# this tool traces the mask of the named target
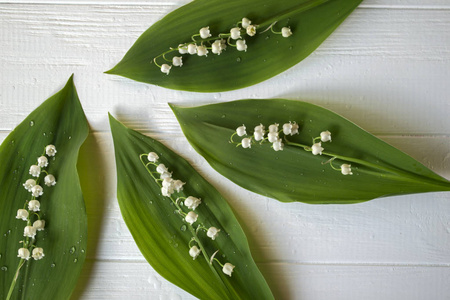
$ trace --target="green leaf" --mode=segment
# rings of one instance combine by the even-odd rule
[[[342,117],[326,109],[304,102],[279,99],[269,100],[245,100],[188,108],[171,105],[185,135],[193,147],[221,174],[237,184],[252,191],[284,202],[299,201],[309,203],[354,203],[392,195],[450,190],[450,182],[436,174],[409,156],[389,145]],[[283,151],[274,151],[268,141],[261,144],[254,141],[250,149],[245,149],[229,141],[238,126],[245,124],[249,135],[253,135],[253,128],[261,123],[266,126],[266,131],[270,124],[277,123],[281,125],[290,121],[300,124],[299,134],[285,137]],[[324,150],[323,155],[314,155],[304,147],[312,147],[314,138],[319,136],[321,132],[328,130],[332,133],[332,142],[321,143]],[[344,175],[338,170],[342,164],[351,164],[352,175]],[[235,135],[232,139],[238,143],[242,139]],[[285,135],[281,131],[280,138]],[[333,162],[327,162],[334,157]]]
[[[44,192],[38,199],[41,204],[39,214],[46,223],[43,231],[38,231],[34,245],[43,248],[45,256],[39,260],[30,259],[21,267],[11,299],[68,299],[74,288],[84,263],[87,239],[87,216],[76,167],[79,149],[88,134],[88,125],[80,103],[71,77],[64,88],[46,101],[35,110],[9,134],[0,147],[0,208],[0,299],[6,299],[20,260],[17,256],[19,248],[24,246],[18,242],[25,240],[23,233],[27,222],[15,218],[18,209],[27,208],[24,201],[33,199],[30,193],[23,186],[24,182],[32,177],[29,173],[30,165],[37,165],[37,158],[43,155],[46,145],[55,145],[57,152],[55,156],[47,158],[49,163],[45,170],[56,177],[57,185],[49,187],[43,184],[45,174],[41,173],[39,180]],[[31,223],[38,218],[30,213]]]
[[[187,161],[156,141],[126,127],[110,116],[110,123],[114,141],[118,183],[118,199],[122,215],[137,245],[145,258],[157,272],[171,282],[200,299],[273,299],[272,293],[252,258],[246,238],[234,214],[224,198],[219,194],[217,190],[196,172]],[[158,164],[163,163],[173,174],[173,178],[186,182],[181,192],[173,194],[171,198],[161,196],[161,185],[154,180],[156,166],[151,164],[146,168],[143,163],[148,163],[146,154],[140,159],[140,154],[155,152],[159,157]],[[190,196],[201,198],[202,202],[195,210],[199,217],[193,225],[189,225],[177,211],[181,209],[186,213],[190,210],[185,206],[174,204],[176,197],[187,197]],[[225,275],[217,262],[209,263],[211,256],[216,250],[220,250],[216,256],[222,263],[228,262],[236,266],[231,277]],[[195,231],[200,223],[207,228],[213,226],[220,229],[219,235],[213,242],[202,229]],[[190,246],[198,245],[202,250],[202,254],[194,261],[189,254],[189,242],[194,235],[198,240]]]
[[[238,89],[255,84],[281,73],[304,59],[320,45],[363,0],[285,0],[281,2],[277,0],[196,0],[169,14],[149,28],[135,43],[120,62],[107,73],[127,77],[134,80],[153,84],[173,89],[202,92],[211,92]],[[157,57],[157,64],[169,63],[159,56],[171,48],[177,48],[179,44],[192,42],[191,37],[204,27],[209,26],[212,35],[211,42],[217,39],[219,33],[228,33],[244,17],[251,19],[253,24],[259,25],[255,36],[244,35],[248,48],[246,52],[238,51],[230,45],[221,55],[212,54],[210,49],[207,57],[200,57],[196,55],[183,54],[183,67],[173,67],[167,76],[151,61]],[[278,32],[285,26],[290,26],[293,36],[286,38],[269,30],[263,33],[275,20],[274,30]],[[167,59],[171,60],[173,56],[179,56],[178,51],[174,50],[166,55]]]

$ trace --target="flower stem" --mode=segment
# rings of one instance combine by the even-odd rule
[[[19,272],[21,268],[25,262],[25,259],[20,259],[17,269],[15,273],[14,277],[7,295],[6,300],[10,300],[16,284],[19,273]]]
[[[360,159],[349,157],[328,152],[323,151],[322,155],[348,162],[353,163],[360,165],[365,166],[371,169],[380,170],[385,172],[389,174],[382,174],[369,170],[359,169],[359,171],[364,173],[371,174],[375,176],[380,176],[397,180],[399,176],[411,181],[415,182],[420,181],[435,186],[445,187],[444,190],[450,190],[450,182],[443,182],[436,180],[430,179],[426,177],[418,175],[413,174],[409,172],[391,168],[376,164]],[[309,151],[310,147],[302,144],[291,142],[285,138],[286,144],[302,148],[307,151]]]

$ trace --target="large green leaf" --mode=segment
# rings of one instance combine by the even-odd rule
[[[224,198],[181,157],[176,154],[154,139],[145,136],[124,126],[112,117],[109,118],[114,141],[118,183],[118,199],[122,215],[140,251],[155,270],[168,280],[200,299],[273,299],[272,293],[252,258],[246,238],[234,214]],[[173,172],[173,178],[186,182],[182,191],[172,195],[172,199],[162,196],[161,185],[154,180],[150,172],[155,172],[155,165],[149,165],[149,171],[140,159],[140,154],[154,152],[159,156],[158,163],[162,163]],[[194,210],[199,216],[197,221],[191,226],[175,211],[179,210],[174,203],[175,197],[195,196],[201,198],[203,202]],[[216,257],[223,263],[228,262],[236,266],[231,277],[224,274],[219,264],[215,262],[211,265],[209,261],[211,256],[216,250],[220,250]],[[194,261],[189,254],[189,242],[194,235],[199,239],[197,243],[202,249],[202,254]],[[195,231],[200,223],[207,228],[213,226],[220,229],[219,235],[214,241],[207,237],[203,230]],[[187,206],[179,206],[184,212],[188,212]],[[148,162],[145,154],[144,162]]]
[[[120,75],[138,81],[154,84],[173,89],[203,92],[223,91],[236,89],[252,85],[279,74],[304,59],[320,45],[363,0],[285,0],[281,1],[277,0],[196,0],[174,11],[152,26],[140,37],[117,65],[107,73]],[[184,54],[182,67],[172,67],[169,75],[165,75],[152,61],[156,57],[172,48],[177,48],[179,44],[191,42],[191,36],[198,33],[200,28],[210,26],[212,42],[219,33],[227,33],[244,17],[250,18],[254,24],[259,25],[256,36],[244,36],[248,47],[247,52],[241,52],[230,46],[219,56],[211,53],[206,57]],[[275,21],[274,30],[280,31],[283,26],[289,26],[294,34],[287,38],[274,34],[271,30],[261,33]],[[173,56],[178,55],[175,51],[168,54],[166,58],[170,60]],[[159,57],[156,63],[161,64],[166,63]]]
[[[414,159],[370,134],[344,118],[326,109],[304,102],[279,99],[269,100],[245,100],[187,108],[171,105],[185,135],[193,147],[220,173],[237,184],[254,192],[286,202],[297,201],[312,203],[350,203],[366,201],[374,198],[400,194],[450,190],[450,182],[434,173]],[[246,124],[248,135],[253,135],[253,128],[261,123],[267,127],[276,122],[281,126],[290,121],[300,124],[299,134],[286,137],[284,151],[274,151],[269,142],[255,143],[248,150],[229,142],[238,125]],[[332,133],[332,142],[321,143],[324,150],[323,155],[314,155],[297,144],[309,147],[313,145],[313,138],[328,130]],[[344,175],[332,168],[340,168],[341,164],[350,164],[354,175]],[[331,165],[326,162],[336,156]],[[236,135],[232,141],[240,141]]]
[[[57,184],[51,187],[45,186],[43,182],[44,173],[39,177],[45,193],[37,199],[41,202],[40,217],[46,221],[45,230],[37,232],[35,246],[43,248],[45,256],[40,260],[29,259],[21,268],[11,299],[68,299],[76,283],[85,259],[87,235],[87,216],[76,167],[79,149],[88,134],[88,126],[71,77],[66,86],[36,109],[8,135],[0,147],[0,209],[0,298],[5,300],[20,260],[17,256],[18,250],[23,246],[19,242],[25,239],[23,235],[27,222],[15,218],[17,210],[24,208],[25,200],[31,200],[31,195],[22,185],[28,179],[33,178],[29,174],[30,165],[37,165],[37,158],[43,154],[46,145],[54,144],[58,153],[53,157],[49,157],[47,172],[55,176]]]

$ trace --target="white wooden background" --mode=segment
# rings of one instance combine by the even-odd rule
[[[0,141],[38,105],[62,87],[71,73],[75,73],[75,82],[92,131],[79,159],[91,161],[92,169],[81,172],[89,219],[88,257],[73,299],[193,299],[193,297],[164,280],[143,259],[121,217],[116,197],[115,168],[112,143],[107,117],[108,110],[129,126],[159,139],[185,157],[225,195],[238,214],[248,235],[255,260],[268,281],[277,299],[327,300],[380,299],[450,299],[450,193],[433,193],[384,198],[361,204],[344,206],[315,206],[299,203],[285,204],[253,194],[236,186],[216,173],[188,144],[166,102],[197,104],[226,101],[235,99],[281,97],[306,100],[334,110],[412,156],[446,178],[450,178],[450,0],[366,0],[324,44],[304,61],[281,75],[252,87],[225,93],[201,94],[169,90],[102,73],[118,62],[140,34],[156,21],[189,0],[94,0],[1,0],[0,5]]]

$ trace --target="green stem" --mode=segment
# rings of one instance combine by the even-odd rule
[[[9,300],[11,297],[13,292],[18,278],[19,272],[21,268],[25,262],[25,259],[20,259],[17,269],[15,273],[14,277],[7,295],[6,300]]]
[[[394,169],[380,165],[375,164],[364,160],[359,159],[336,154],[323,151],[322,155],[348,162],[353,163],[377,170],[381,170],[389,174],[382,174],[368,170],[363,170],[359,169],[359,171],[365,173],[373,175],[385,177],[390,178],[397,180],[399,176],[407,179],[414,182],[425,182],[428,184],[436,186],[445,187],[445,190],[450,190],[450,182],[441,182],[429,179],[429,178],[403,171],[398,169]],[[311,147],[306,145],[290,142],[285,139],[287,145],[290,145],[303,148],[305,150]]]

